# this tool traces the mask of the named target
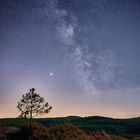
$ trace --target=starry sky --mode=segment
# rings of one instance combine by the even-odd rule
[[[93,115],[97,115],[122,118],[127,117],[133,117],[140,116],[140,0],[0,0],[0,117],[17,117],[19,113],[16,107],[18,101],[23,94],[27,93],[29,89],[33,87],[36,88],[36,92],[45,98],[53,108],[48,117],[75,115],[86,116]]]

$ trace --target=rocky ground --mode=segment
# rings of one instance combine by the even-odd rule
[[[2,125],[4,126],[0,126],[0,140],[7,140],[7,135],[11,134],[12,133],[16,133],[20,131],[20,128],[19,128],[12,126],[6,126]]]

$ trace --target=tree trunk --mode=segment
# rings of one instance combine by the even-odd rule
[[[29,127],[32,128],[32,117],[30,117],[29,122]]]

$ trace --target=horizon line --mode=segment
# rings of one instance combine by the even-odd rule
[[[54,118],[60,118],[73,117],[79,117],[83,118],[90,117],[100,117],[114,119],[129,119],[140,118],[140,114],[139,116],[129,117],[116,117],[106,116],[100,115],[102,116],[98,115],[90,115],[86,116],[74,115],[69,115],[65,116],[56,116],[52,117],[54,116],[44,117],[36,117],[32,119],[41,119]],[[18,120],[18,117],[0,117],[0,119],[16,119],[17,118]]]

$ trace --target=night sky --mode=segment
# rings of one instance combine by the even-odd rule
[[[57,116],[80,115],[80,116],[97,115],[115,117],[133,117],[140,116],[140,0],[0,0],[0,117],[17,117],[19,113],[16,107],[18,101],[23,94],[27,93],[30,88],[36,88],[36,92],[45,98],[53,108],[48,116],[52,117]]]

